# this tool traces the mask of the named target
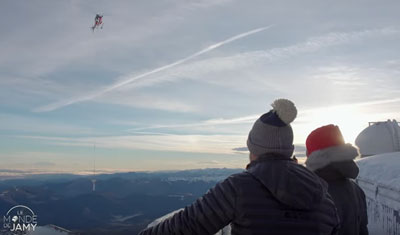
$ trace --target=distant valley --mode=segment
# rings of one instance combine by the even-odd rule
[[[242,172],[242,169],[227,169],[207,169],[163,172],[134,172],[95,176],[96,182],[96,190],[92,192],[92,181],[93,177],[85,176],[66,175],[61,177],[55,175],[39,176],[33,176],[28,178],[11,180],[4,180],[0,182],[0,214],[4,215],[14,205],[25,205],[29,207],[37,214],[39,226],[53,224],[81,234],[136,234],[153,220],[172,211],[186,206],[202,195],[219,181],[234,173]]]

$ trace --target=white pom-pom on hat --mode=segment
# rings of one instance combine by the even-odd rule
[[[273,111],[275,111],[275,112],[284,123],[289,124],[296,118],[297,114],[297,110],[293,102],[287,99],[277,99],[270,105],[273,107]]]

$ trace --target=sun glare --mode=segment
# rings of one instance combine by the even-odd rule
[[[295,132],[295,143],[305,143],[305,140],[310,132],[319,127],[326,125],[333,124],[339,126],[340,129],[346,142],[354,144],[355,139],[360,132],[366,127],[368,122],[367,115],[358,107],[353,107],[349,105],[344,105],[342,106],[334,106],[328,107],[309,110],[300,113],[298,121],[293,125]]]

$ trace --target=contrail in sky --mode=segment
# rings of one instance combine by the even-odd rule
[[[163,66],[141,74],[116,83],[102,89],[93,92],[84,96],[68,99],[70,100],[64,100],[48,104],[49,105],[42,106],[35,109],[32,111],[39,112],[43,112],[52,111],[62,107],[88,100],[90,100],[109,92],[147,76],[163,71],[181,64],[187,61],[225,45],[240,39],[263,31],[272,27],[272,25],[264,27],[258,28],[247,32],[236,35],[225,40],[214,44],[191,55],[167,65]]]

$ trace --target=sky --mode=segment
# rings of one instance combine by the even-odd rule
[[[52,172],[90,173],[96,165],[96,172],[141,171],[188,169],[214,167],[244,167],[248,160],[246,141],[249,130],[256,119],[271,108],[270,104],[277,98],[290,98],[297,106],[298,116],[292,124],[296,151],[301,157],[307,135],[316,128],[330,123],[340,126],[346,142],[353,143],[358,134],[372,121],[399,119],[400,95],[399,77],[400,73],[400,28],[400,1],[320,1],[316,0],[296,1],[182,0],[92,1],[71,0],[59,1],[45,0],[25,1],[1,0],[0,5],[0,155],[2,164],[0,174],[16,174]],[[104,15],[102,29],[91,30],[96,12]]]

